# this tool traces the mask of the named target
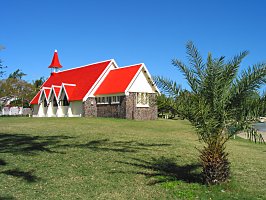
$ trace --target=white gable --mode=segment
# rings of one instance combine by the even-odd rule
[[[141,71],[136,78],[131,86],[128,90],[128,92],[142,92],[151,93],[155,93],[155,91],[150,83],[148,76],[142,69]]]

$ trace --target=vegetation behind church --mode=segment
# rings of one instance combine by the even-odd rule
[[[35,80],[31,82],[27,82],[24,78],[27,74],[25,74],[22,70],[18,69],[7,76],[5,76],[5,68],[7,68],[2,65],[2,61],[0,59],[0,108],[4,107],[5,106],[10,106],[29,107],[29,103],[31,99],[35,96],[36,92],[38,91],[45,80],[43,76],[39,79]]]

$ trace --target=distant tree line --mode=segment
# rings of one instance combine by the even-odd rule
[[[10,103],[10,106],[14,106],[29,107],[29,104],[31,100],[36,94],[36,93],[44,82],[45,80],[43,76],[39,79],[32,81],[31,83],[24,80],[22,79],[28,74],[26,74],[20,69],[18,69],[7,76],[7,78],[3,78],[5,73],[5,68],[8,68],[2,64],[2,60],[0,60],[0,98],[4,97],[8,99],[14,98],[15,100]],[[0,105],[0,107],[4,106],[5,105]]]

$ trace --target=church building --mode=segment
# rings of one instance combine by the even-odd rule
[[[143,63],[123,67],[119,68],[114,59],[99,62],[61,71],[58,69],[62,68],[59,60],[57,51],[55,51],[50,67],[53,71],[48,79],[44,83],[39,91],[30,103],[33,108],[33,116],[38,117],[106,117],[121,118],[141,120],[152,120],[157,119],[157,113],[156,96],[160,93],[152,79],[146,67]]]

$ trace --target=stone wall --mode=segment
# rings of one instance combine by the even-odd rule
[[[84,107],[84,115],[82,116],[89,117],[103,117],[122,118],[138,120],[153,120],[157,119],[157,111],[156,94],[149,94],[149,107],[136,107],[136,93],[131,93],[127,96],[122,96],[120,99],[120,103],[118,104],[110,104],[112,103],[104,104],[96,104],[96,102],[95,98],[89,98],[85,101],[83,105]]]
[[[125,118],[126,114],[126,98],[125,96],[121,96],[120,99],[120,103],[118,104],[110,104],[112,103],[106,104],[98,104],[97,107],[97,116],[100,117],[104,117],[121,118]]]
[[[97,112],[96,99],[91,97],[90,97],[84,102],[83,103],[83,112],[82,116],[89,117],[97,117]]]
[[[149,94],[149,107],[136,107],[136,93],[130,93],[129,96],[126,97],[126,117],[127,119],[144,120],[153,120],[157,119],[157,111],[156,94]]]

